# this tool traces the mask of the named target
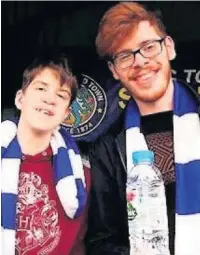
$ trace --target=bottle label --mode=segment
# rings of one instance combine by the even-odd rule
[[[130,221],[134,220],[137,215],[137,213],[136,209],[133,205],[133,201],[135,198],[135,194],[133,190],[128,191],[126,192],[127,204],[128,220]]]

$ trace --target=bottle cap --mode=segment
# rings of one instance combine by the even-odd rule
[[[143,150],[145,151],[137,151],[132,153],[132,158],[133,164],[138,164],[142,162],[146,162],[153,163],[154,159],[154,155],[153,151],[147,150]]]

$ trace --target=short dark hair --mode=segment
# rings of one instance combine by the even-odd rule
[[[45,55],[41,55],[33,60],[33,62],[24,70],[23,75],[22,86],[22,90],[25,91],[26,89],[33,80],[35,77],[37,75],[46,68],[52,69],[58,76],[60,80],[60,85],[62,86],[66,84],[66,85],[70,87],[71,91],[71,96],[70,105],[76,97],[78,90],[79,86],[78,85],[77,79],[73,74],[71,70],[68,65],[68,61],[65,55],[64,54],[54,55],[49,56],[44,54]]]

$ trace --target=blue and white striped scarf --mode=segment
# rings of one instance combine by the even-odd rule
[[[85,178],[81,158],[75,143],[69,135],[61,129],[54,132],[50,143],[53,151],[53,168],[55,172],[55,186],[61,203],[66,214],[70,218],[74,218],[79,216],[84,210],[86,203],[86,189]],[[2,168],[2,172],[1,176],[2,180],[1,184],[2,190],[1,198],[2,202],[1,220],[2,232],[2,255],[14,255],[15,253],[16,218],[16,206],[18,191],[18,182],[22,153],[16,137],[17,125],[11,121],[4,121],[1,125],[1,146]]]
[[[193,97],[188,91],[189,90],[176,81],[174,81],[174,104],[173,123],[174,145],[174,155],[176,179],[176,220],[175,227],[176,231],[175,238],[175,255],[196,255],[200,253],[200,122],[198,112],[198,106]],[[127,172],[129,172],[132,167],[132,152],[142,150],[148,149],[144,135],[140,131],[140,113],[135,101],[131,100],[127,108],[126,115],[126,140],[127,162]]]

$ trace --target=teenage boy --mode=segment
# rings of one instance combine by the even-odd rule
[[[71,102],[75,99],[78,87],[77,81],[69,68],[65,57],[61,56],[52,58],[38,58],[23,72],[23,79],[22,88],[16,93],[15,104],[17,108],[21,113],[18,121],[6,121],[1,124],[2,144],[2,242],[2,254],[7,255],[40,255],[66,255],[85,254],[82,240],[84,236],[85,230],[87,194],[89,190],[89,173],[84,171],[80,155],[76,145],[70,135],[58,127],[68,115]]]

